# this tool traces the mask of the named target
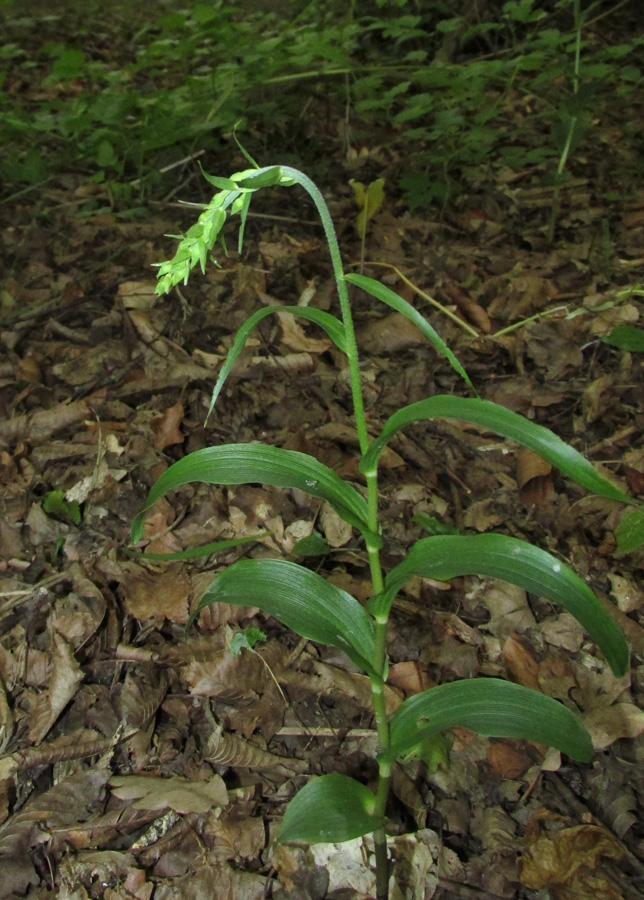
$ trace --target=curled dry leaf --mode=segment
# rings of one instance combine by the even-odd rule
[[[599,871],[594,877],[592,894],[585,893],[588,883],[588,873],[593,873],[600,867],[602,858],[618,860],[624,856],[624,850],[607,829],[593,825],[586,825],[564,828],[551,836],[544,831],[544,823],[553,823],[560,818],[543,809],[538,817],[530,822],[526,832],[526,844],[520,864],[520,880],[523,885],[532,890],[540,890],[551,885],[563,900],[591,896],[605,900],[618,900],[621,894],[607,876]]]
[[[325,352],[331,345],[331,341],[327,339],[320,339],[307,336],[302,327],[291,313],[279,312],[276,315],[280,323],[282,333],[281,337],[281,341],[288,349],[296,352],[319,353]]]
[[[53,643],[52,666],[48,690],[39,696],[34,708],[30,711],[29,724],[30,739],[34,743],[41,741],[56,721],[63,710],[74,696],[79,685],[83,678],[83,674],[70,646],[61,635],[53,631]]]
[[[123,571],[122,586],[126,606],[130,614],[135,618],[141,620],[153,619],[156,623],[162,623],[164,619],[184,625],[188,618],[188,600],[190,593],[190,582],[184,566],[180,564],[170,564],[161,572],[148,572],[142,568],[131,564]]]
[[[292,772],[304,772],[307,768],[307,763],[301,760],[280,756],[263,749],[231,732],[227,733],[217,725],[210,735],[205,750],[205,759],[216,765],[258,769],[269,769],[277,767]]]
[[[155,441],[155,445],[158,450],[162,450],[169,446],[183,443],[184,437],[180,430],[180,425],[183,420],[184,414],[184,408],[182,403],[178,402],[172,406],[166,408],[160,416],[153,418],[150,422],[150,427],[154,435]]]
[[[148,309],[156,305],[160,301],[155,292],[156,286],[156,280],[144,280],[142,281],[129,281],[123,282],[119,285],[117,293],[117,298],[125,309]]]
[[[631,703],[617,703],[607,708],[596,708],[583,716],[583,723],[591,736],[595,750],[600,751],[605,749],[619,739],[626,738],[634,739],[644,732],[644,713]]]
[[[519,638],[513,634],[508,637],[503,646],[503,656],[507,667],[514,680],[525,687],[540,691],[539,678],[539,663],[534,655]]]
[[[327,502],[324,502],[320,514],[320,524],[323,532],[329,545],[334,548],[338,548],[345,545],[352,539],[353,533],[352,526],[340,517]]]
[[[528,448],[523,448],[517,452],[517,467],[516,478],[522,502],[528,507],[545,505],[554,491],[554,485],[551,477],[552,465]]]

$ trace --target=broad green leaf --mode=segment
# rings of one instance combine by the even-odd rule
[[[380,435],[371,444],[360,465],[360,469],[364,474],[375,469],[381,452],[392,437],[405,426],[420,421],[440,417],[476,424],[511,439],[527,447],[555,466],[564,474],[593,493],[623,502],[632,503],[632,499],[601,474],[579,453],[549,430],[497,404],[485,400],[438,395],[402,408],[392,415],[386,422]]]
[[[560,703],[538,692],[510,682],[491,678],[469,679],[437,686],[407,699],[390,720],[391,747],[382,756],[392,761],[427,738],[457,725],[485,736],[523,738],[554,747],[575,759],[587,762],[593,757],[593,746],[588,732],[572,712]]]
[[[259,310],[249,317],[239,329],[215,384],[206,418],[206,423],[211,414],[219,394],[235,362],[239,356],[252,329],[263,319],[272,314],[280,312],[286,312],[319,325],[342,352],[346,353],[346,339],[344,326],[336,317],[324,311],[309,307],[289,306],[287,307],[267,307]]]
[[[529,592],[560,604],[578,620],[601,649],[615,674],[621,676],[627,671],[629,663],[628,647],[620,629],[604,609],[588,586],[568,567],[547,552],[528,543],[508,536],[495,534],[476,535],[439,535],[419,540],[411,548],[405,559],[388,574],[385,583],[385,592],[371,602],[380,615],[389,608],[396,593],[407,579],[416,576],[446,580],[466,574],[494,577],[517,585]]]
[[[348,776],[337,774],[328,774],[311,780],[296,794],[287,807],[277,838],[279,842],[335,843],[351,840],[373,831],[383,823],[374,818],[375,796],[368,788]]]
[[[621,350],[630,351],[644,351],[644,329],[626,325],[621,325],[613,329],[608,335],[603,338],[604,342]]]
[[[282,488],[295,488],[328,502],[343,519],[361,531],[370,545],[380,545],[380,538],[369,531],[367,520],[367,504],[364,498],[332,470],[307,454],[261,444],[245,444],[241,443],[205,448],[192,453],[172,465],[155,483],[149,493],[144,509],[134,518],[131,528],[131,540],[134,545],[141,539],[145,514],[155,501],[168,491],[181,485],[193,482],[228,485],[254,483],[263,483]]]
[[[188,548],[184,550],[170,553],[146,553],[133,550],[125,550],[129,555],[152,561],[178,561],[198,558],[248,543],[255,542],[271,535],[274,533],[269,531],[239,538],[223,540]]]
[[[255,606],[270,614],[298,634],[310,640],[342,649],[366,673],[375,674],[371,664],[374,654],[374,629],[372,620],[355,598],[326,580],[316,573],[293,562],[277,559],[250,559],[235,562],[215,578],[202,596],[190,622],[204,606],[217,602],[245,606]]]
[[[475,390],[468,375],[454,354],[427,320],[409,303],[392,290],[374,279],[359,274],[349,274],[344,276],[345,281],[362,289],[409,319],[428,339],[432,344],[448,361],[453,368],[473,390]]]
[[[615,534],[617,542],[617,548],[620,552],[625,553],[631,552],[644,545],[644,509],[640,508],[635,510],[630,511],[623,516],[616,529]]]

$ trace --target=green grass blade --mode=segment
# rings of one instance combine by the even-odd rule
[[[374,627],[370,617],[354,597],[324,579],[316,573],[294,562],[276,559],[249,559],[234,563],[214,579],[201,598],[195,613],[207,605],[217,602],[247,606],[256,606],[273,616],[301,636],[320,643],[342,649],[365,672],[375,675],[372,666],[374,651]]]
[[[441,417],[476,424],[517,442],[530,449],[555,466],[564,474],[593,493],[623,502],[632,503],[632,499],[601,474],[579,453],[549,430],[497,404],[485,400],[439,395],[401,408],[388,419],[377,439],[373,441],[361,462],[360,469],[364,474],[375,469],[381,452],[392,437],[405,426],[415,422]]]
[[[334,343],[342,352],[346,353],[346,338],[344,326],[336,317],[324,311],[314,308],[290,306],[286,307],[267,307],[257,311],[247,319],[239,329],[215,384],[206,418],[206,424],[211,414],[220,392],[235,362],[239,356],[251,331],[263,319],[272,314],[280,312],[288,312],[297,317],[311,321],[320,326]]]
[[[348,776],[337,774],[329,774],[313,779],[298,792],[288,805],[277,838],[279,842],[335,843],[351,840],[371,832],[382,823],[374,818],[375,796],[368,788]]]
[[[593,746],[588,732],[572,712],[560,703],[538,692],[510,682],[491,678],[481,678],[453,682],[437,686],[407,699],[390,720],[391,747],[383,756],[392,761],[430,737],[454,726],[460,726],[485,736],[523,738],[551,746],[580,761],[589,762],[593,755]]]
[[[481,535],[439,535],[417,541],[411,548],[405,559],[388,574],[383,595],[391,603],[395,594],[405,581],[413,575],[445,580],[467,574],[494,577],[517,585],[532,593],[557,603],[576,617],[602,651],[615,675],[622,676],[629,668],[629,650],[621,630],[600,604],[593,592],[572,570],[549,553],[526,542],[503,535],[485,534]]]
[[[379,538],[369,532],[367,521],[367,504],[362,496],[332,470],[307,454],[257,443],[259,444],[229,444],[218,447],[208,447],[190,454],[172,465],[155,483],[150,491],[144,508],[133,520],[131,530],[132,543],[136,544],[141,538],[145,513],[164,493],[181,485],[193,482],[227,485],[253,483],[263,483],[282,488],[296,488],[328,502],[342,518],[362,532],[367,540],[378,545]]]
[[[432,344],[448,361],[453,368],[477,394],[473,385],[465,370],[454,354],[427,320],[409,303],[392,290],[374,279],[358,274],[349,274],[344,276],[345,281],[363,289],[374,297],[408,318],[428,339]]]
[[[256,542],[273,534],[270,530],[253,535],[249,535],[244,537],[217,541],[202,545],[190,547],[182,551],[167,553],[147,553],[125,549],[128,554],[143,560],[156,561],[179,561],[197,558],[239,546],[247,543]]]

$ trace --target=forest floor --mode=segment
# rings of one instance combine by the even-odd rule
[[[157,298],[153,265],[174,253],[169,235],[188,229],[196,213],[175,201],[210,199],[195,158],[174,170],[177,189],[149,203],[149,216],[129,221],[108,208],[82,215],[86,200],[104,188],[67,173],[0,206],[3,276],[0,325],[0,897],[196,898],[354,900],[375,896],[362,842],[307,848],[275,845],[275,830],[288,800],[311,775],[337,771],[373,783],[375,735],[367,684],[341,653],[303,641],[255,609],[211,605],[185,634],[190,611],[217,572],[241,556],[292,558],[295,542],[317,530],[331,548],[311,565],[363,602],[371,584],[364,545],[333,513],[309,496],[256,484],[233,487],[189,485],[163,498],[149,511],[141,550],[157,554],[262,533],[258,541],[188,562],[148,561],[131,553],[129,527],[157,476],[186,452],[227,442],[259,441],[310,453],[360,485],[349,385],[330,342],[287,316],[261,323],[204,427],[213,382],[238,326],[261,306],[306,304],[337,311],[329,258],[313,208],[298,188],[263,191],[253,205],[240,258],[234,230],[226,225],[229,254],[186,287]],[[580,713],[598,752],[586,766],[528,742],[487,739],[456,729],[447,762],[432,771],[417,759],[397,768],[390,811],[398,896],[442,900],[557,897],[631,900],[644,895],[644,632],[643,553],[618,554],[614,533],[624,509],[616,502],[589,495],[529,453],[469,425],[440,421],[405,429],[382,460],[381,505],[387,569],[424,533],[414,520],[422,512],[467,532],[505,532],[552,551],[582,576],[623,627],[632,650],[632,671],[617,680],[573,617],[510,585],[474,577],[410,583],[394,605],[389,640],[389,707],[432,684],[480,675],[506,677],[555,697]],[[601,200],[618,178],[599,155],[578,157],[562,193],[555,242],[544,238],[553,193],[528,165],[519,176],[489,166],[476,190],[440,211],[410,212],[387,192],[401,161],[376,129],[370,146],[341,146],[330,123],[324,187],[347,265],[355,272],[361,256],[351,178],[365,183],[385,177],[385,201],[368,226],[365,272],[386,282],[426,315],[467,370],[479,393],[555,431],[634,496],[644,495],[644,367],[641,354],[620,351],[600,341],[615,325],[639,323],[644,310],[644,191],[639,183],[618,185],[628,199],[617,217]],[[454,372],[408,322],[355,292],[353,298],[370,434],[399,407],[435,394],[466,393]],[[199,157],[207,173],[226,176],[246,165],[232,140],[225,154]],[[253,625],[266,632],[267,641],[235,657],[228,648],[233,631]],[[312,134],[328,113],[319,97],[302,113]],[[621,139],[612,121],[604,138],[614,151]],[[259,164],[281,162],[277,146]],[[441,313],[434,300],[449,308],[461,324]],[[519,96],[507,117],[522,114]]]

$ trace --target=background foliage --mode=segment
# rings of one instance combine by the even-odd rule
[[[636,32],[628,43],[614,42],[603,24],[613,4],[580,3],[581,47],[578,86],[573,90],[576,36],[574,0],[517,0],[471,3],[436,0],[354,0],[350,3],[289,0],[235,4],[211,2],[111,4],[98,15],[88,3],[71,3],[63,14],[42,3],[27,10],[8,0],[2,6],[6,39],[0,51],[0,176],[6,194],[40,182],[65,168],[80,170],[109,186],[111,201],[122,206],[149,195],[163,178],[162,169],[180,156],[217,147],[239,119],[255,141],[245,138],[250,150],[264,159],[277,142],[282,161],[316,166],[320,178],[319,141],[306,125],[311,104],[328,129],[341,128],[338,137],[347,148],[360,146],[362,137],[380,129],[382,144],[405,153],[407,164],[398,184],[409,207],[448,202],[452,196],[485,176],[486,167],[504,167],[510,172],[534,166],[551,182],[573,117],[572,152],[582,153],[588,142],[602,140],[592,126],[597,117],[620,119],[641,86],[644,37]],[[624,131],[632,150],[631,162],[642,174],[641,133],[633,120]],[[116,53],[111,43],[115,28],[122,38]],[[105,33],[95,30],[95,21],[105,21]]]

